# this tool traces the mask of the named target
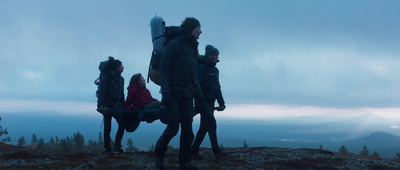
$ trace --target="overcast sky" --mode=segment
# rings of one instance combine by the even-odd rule
[[[220,61],[218,65],[223,93],[228,108],[224,113],[228,115],[239,110],[243,112],[260,105],[257,115],[273,114],[268,110],[282,108],[278,115],[288,111],[292,112],[300,108],[304,109],[302,113],[316,112],[305,108],[330,108],[329,114],[337,109],[357,110],[357,113],[364,113],[365,108],[379,110],[391,109],[391,117],[400,115],[398,107],[400,103],[400,1],[394,0],[336,0],[328,1],[312,0],[296,1],[256,0],[252,1],[212,0],[195,1],[191,0],[174,1],[150,0],[88,0],[84,1],[78,0],[0,0],[0,112],[5,112],[54,109],[79,109],[83,111],[94,112],[96,99],[95,95],[96,87],[92,82],[99,76],[98,64],[109,56],[113,56],[123,62],[125,69],[123,76],[127,86],[131,75],[140,72],[146,77],[152,49],[149,21],[156,15],[163,17],[168,25],[178,25],[187,17],[194,17],[200,20],[202,32],[199,41],[199,51],[204,55],[204,47],[210,43],[220,50]],[[155,98],[161,99],[158,86],[151,82],[147,86]]]

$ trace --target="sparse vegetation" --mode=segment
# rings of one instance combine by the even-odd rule
[[[339,148],[339,152],[342,153],[348,153],[349,152],[345,146],[343,145]]]
[[[243,142],[243,147],[246,148],[248,148],[248,145],[246,141]]]
[[[37,149],[40,150],[45,150],[46,148],[44,142],[44,141],[41,137],[37,146]]]
[[[362,155],[369,155],[369,151],[366,145],[364,145],[362,149],[362,152],[361,150],[359,154]]]
[[[149,149],[149,151],[155,151],[155,145],[153,143]]]
[[[379,157],[379,153],[378,155],[377,151],[375,151],[370,155],[372,156]]]
[[[4,135],[8,135],[8,133],[7,128],[3,129],[1,125],[0,127],[0,137]],[[2,139],[1,138],[1,142],[10,142],[11,141],[10,137],[6,137]],[[0,122],[2,118],[3,117],[0,117]]]
[[[100,147],[103,147],[104,146],[104,142],[102,133],[100,130],[98,137],[98,142],[97,142]]]
[[[56,135],[55,138],[57,140],[54,140],[53,136],[51,136],[48,143],[45,143],[43,139],[38,140],[36,133],[33,133],[31,141],[31,144],[38,144],[36,145],[32,145],[36,147],[36,149],[41,150],[56,152],[73,153],[80,152],[84,152],[97,153],[101,152],[104,144],[102,134],[100,131],[98,141],[91,140],[90,139],[86,145],[85,146],[85,141],[84,136],[79,132],[75,132],[72,137],[68,137],[68,136],[64,139],[59,139]],[[18,142],[18,146],[22,146],[26,144],[26,141],[24,136],[23,136],[19,138]],[[114,141],[111,140],[112,146]]]
[[[132,152],[139,151],[139,149],[133,145],[134,143],[132,139],[130,137],[127,141],[127,145],[128,145],[126,149],[127,152]]]
[[[51,136],[49,142],[50,143],[54,144],[55,142],[53,136]]]
[[[80,135],[80,132],[75,133],[73,134],[73,138],[72,140],[75,146],[78,151],[81,150],[82,150],[83,147],[85,142],[84,141],[84,137],[81,133]]]
[[[16,146],[22,146],[26,144],[25,137],[23,136],[21,137],[20,137],[18,141],[18,145]]]
[[[400,159],[400,152],[397,152],[396,155],[395,159]]]
[[[61,145],[61,151],[67,153],[71,152],[70,151],[70,149],[68,145],[66,140],[64,139],[63,139],[60,141]]]
[[[33,133],[31,140],[31,144],[37,144],[39,141],[35,133]]]

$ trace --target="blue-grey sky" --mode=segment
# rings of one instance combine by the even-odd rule
[[[241,111],[245,113],[247,108],[259,108],[258,115],[266,114],[273,110],[281,110],[275,114],[288,114],[302,110],[304,114],[317,111],[308,108],[329,108],[327,113],[345,113],[353,111],[364,113],[378,110],[387,114],[400,115],[400,66],[400,1],[394,0],[379,1],[375,0],[335,0],[329,1],[311,0],[295,1],[255,0],[251,1],[211,0],[196,1],[192,0],[169,1],[153,0],[88,0],[84,1],[76,0],[65,1],[57,0],[0,0],[0,99],[1,103],[0,112],[4,112],[55,109],[82,109],[86,111],[94,112],[96,87],[92,82],[99,76],[98,63],[111,55],[123,62],[125,69],[123,76],[127,83],[133,74],[140,72],[146,76],[152,49],[149,21],[156,15],[163,16],[167,25],[178,25],[187,17],[194,17],[200,20],[202,32],[199,41],[199,51],[204,54],[204,47],[210,43],[219,49],[221,61],[218,65],[223,92],[228,108],[224,113]],[[155,98],[160,99],[159,87],[151,82],[147,85]]]

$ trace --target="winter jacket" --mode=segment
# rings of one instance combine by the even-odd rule
[[[199,63],[197,67],[197,73],[198,81],[201,87],[204,98],[208,101],[213,101],[218,100],[216,101],[220,104],[218,105],[224,105],[225,102],[222,95],[221,88],[219,80],[219,71],[217,67],[216,68],[216,64],[211,61],[203,58],[199,60]]]
[[[157,101],[159,101],[158,100],[152,97],[150,92],[145,86],[143,87],[137,84],[134,84],[128,89],[128,93],[127,98],[125,102],[124,108],[128,110],[133,110],[137,107],[141,108],[140,109],[144,108],[147,104]]]
[[[200,88],[197,81],[196,74],[196,69],[198,53],[198,43],[196,39],[190,34],[186,33],[186,34],[181,35],[176,39],[170,41],[166,46],[164,50],[163,56],[160,63],[160,77],[161,91],[163,94],[167,93],[181,97],[195,97],[195,95],[201,93]]]
[[[120,73],[117,73],[113,71],[107,73],[101,77],[100,83],[98,91],[98,108],[103,107],[110,107],[123,106],[125,102],[124,95],[124,79],[121,75]]]

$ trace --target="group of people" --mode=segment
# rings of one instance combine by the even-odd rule
[[[215,157],[217,159],[224,157],[228,154],[220,148],[217,141],[216,128],[216,121],[214,115],[214,109],[222,112],[225,108],[225,102],[222,96],[219,80],[219,72],[216,65],[219,61],[219,50],[211,45],[207,45],[204,57],[199,59],[198,42],[201,32],[202,34],[200,23],[196,18],[188,17],[181,23],[182,32],[176,39],[172,40],[166,44],[160,64],[159,74],[162,98],[161,102],[152,97],[141,74],[136,74],[132,76],[128,89],[128,95],[125,102],[124,93],[124,80],[121,74],[124,68],[121,62],[110,57],[107,65],[108,71],[106,75],[101,78],[99,89],[97,110],[103,114],[104,124],[104,141],[105,153],[112,154],[110,143],[111,120],[113,116],[119,125],[117,133],[115,138],[114,151],[122,153],[121,142],[124,133],[125,125],[124,115],[135,115],[129,119],[139,119],[141,110],[148,108],[161,108],[165,113],[165,118],[164,120],[167,125],[164,131],[158,140],[155,147],[155,164],[158,169],[165,169],[164,158],[168,145],[171,140],[179,132],[179,126],[181,126],[179,162],[181,169],[198,169],[198,167],[191,164],[191,159],[204,159],[199,153],[199,148],[207,132],[208,132]],[[196,113],[200,113],[200,126],[195,139],[192,127],[193,117]],[[215,108],[215,100],[219,105]],[[137,128],[137,123],[134,128]]]

